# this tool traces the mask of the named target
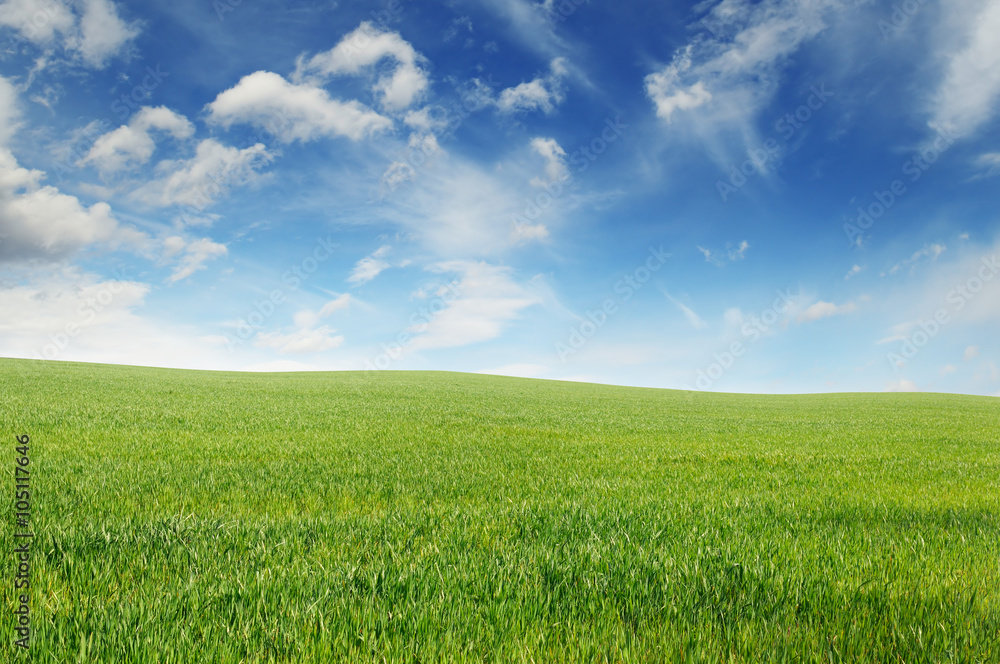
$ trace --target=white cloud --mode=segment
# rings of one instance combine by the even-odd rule
[[[186,205],[199,209],[207,207],[231,188],[244,185],[254,180],[259,169],[273,158],[260,143],[242,150],[224,145],[213,139],[205,139],[199,143],[194,156],[186,160],[164,160],[155,167],[159,178],[137,189],[133,194],[137,199],[154,206]]]
[[[116,5],[110,0],[82,0],[82,15],[80,19],[78,33],[68,43],[70,49],[78,52],[85,63],[96,69],[103,69],[111,58],[117,54],[141,32],[137,25],[127,25],[118,14]]]
[[[980,350],[978,346],[968,346],[965,350],[963,354],[963,358],[965,361],[969,361],[979,356]]]
[[[336,312],[347,308],[353,300],[349,294],[344,293],[325,303],[318,312],[307,309],[298,311],[294,316],[295,327],[288,331],[261,332],[254,337],[254,345],[260,348],[270,348],[282,354],[294,354],[315,353],[339,347],[344,343],[344,336],[335,334],[336,330],[326,325],[320,325],[321,320]]]
[[[183,255],[175,269],[167,280],[171,284],[191,276],[196,271],[205,269],[205,263],[210,260],[228,254],[226,246],[206,238],[203,238],[183,245]],[[173,236],[165,240],[165,249],[169,256],[181,252],[181,244],[177,236]]]
[[[904,267],[910,266],[912,274],[915,264],[925,258],[928,258],[933,261],[946,251],[947,246],[939,244],[933,244],[924,247],[914,253],[911,257],[896,264],[889,270],[889,274],[894,274]]]
[[[563,80],[567,72],[565,59],[560,57],[551,60],[549,73],[545,76],[536,78],[513,87],[502,90],[496,103],[499,110],[504,113],[526,112],[540,109],[546,115],[552,113],[557,105],[564,101]]]
[[[506,27],[509,39],[517,40],[524,50],[546,57],[569,50],[556,29],[557,23],[551,10],[554,9],[553,3],[548,0],[540,2],[533,0],[485,0],[482,4],[495,12],[498,16],[497,27]]]
[[[328,302],[322,307],[318,313],[319,317],[326,317],[337,311],[348,308],[353,299],[351,295],[347,293],[343,293]]]
[[[542,186],[557,181],[564,181],[569,178],[566,162],[566,152],[554,138],[548,138],[536,137],[531,140],[531,148],[545,160],[545,172],[547,180],[533,179],[531,183],[537,186]]]
[[[532,378],[542,375],[548,372],[549,368],[540,364],[522,363],[504,365],[495,369],[480,371],[476,373],[492,375],[517,377]]]
[[[981,0],[963,5],[972,11],[956,11],[952,13],[962,18],[957,32],[961,35],[961,41],[950,48],[946,55],[948,61],[945,77],[933,98],[930,124],[933,129],[950,133],[959,137],[968,136],[993,116],[1000,91],[1000,40],[996,39],[1000,31],[1000,3],[990,0]]]
[[[703,254],[705,258],[705,261],[717,266],[722,266],[723,262],[713,255],[713,253],[709,249],[699,246],[696,246],[697,250]]]
[[[42,3],[37,0],[8,0],[0,5],[0,26],[12,28],[19,31],[22,37],[38,45],[48,45],[59,35],[66,36],[75,29],[77,18],[65,3],[60,0]]]
[[[141,303],[150,289],[147,285],[125,279],[98,280],[94,275],[83,274],[74,268],[67,268],[35,278],[29,278],[9,287],[0,287],[0,310],[18,313],[0,324],[0,355],[11,357],[40,357],[46,359],[69,359],[68,354],[94,338],[91,334],[93,328],[110,328],[125,322],[131,309]]]
[[[22,168],[9,150],[0,147],[0,236],[4,236],[0,246],[0,261],[15,261],[36,258],[55,260],[66,258],[82,248],[98,244],[114,249],[123,246],[142,247],[148,239],[143,233],[119,224],[107,202],[99,202],[89,207],[84,207],[76,197],[61,193],[56,187],[39,184],[45,174],[41,171]]]
[[[0,284],[0,311],[17,312],[16,317],[6,317],[0,325],[0,356],[52,359],[73,361],[211,369],[236,368],[227,352],[220,353],[218,344],[201,337],[192,337],[173,329],[168,321],[144,318],[139,313],[151,289],[149,285],[135,280],[130,273],[110,278],[101,278],[73,267],[23,271],[16,285]]]
[[[429,78],[421,65],[424,60],[398,33],[380,30],[368,22],[364,22],[356,29],[347,35],[331,50],[315,55],[307,61],[300,60],[294,78],[298,82],[314,77],[324,78],[344,74],[358,74],[387,57],[396,61],[396,66],[379,77],[373,87],[373,92],[378,96],[382,107],[390,111],[400,111],[412,105],[429,88]]]
[[[393,161],[385,170],[380,180],[380,186],[390,191],[394,191],[399,185],[414,178],[416,174],[416,168],[406,161]],[[427,158],[442,152],[436,137],[429,133],[412,133],[408,141],[409,155],[413,157],[418,154],[422,154],[424,158],[419,164],[427,165]]]
[[[83,65],[102,70],[112,58],[122,53],[141,31],[137,23],[127,24],[119,15],[117,5],[110,0],[81,0],[75,3],[67,3],[61,0],[48,0],[41,2],[34,0],[8,0],[0,5],[0,25],[18,30],[23,38],[39,46],[51,47],[59,36],[62,40],[61,45],[81,60]]]
[[[566,193],[543,210],[525,196],[523,172],[516,168],[496,169],[442,151],[440,158],[421,167],[419,187],[407,187],[388,200],[380,215],[404,228],[431,251],[445,258],[457,256],[478,257],[499,253],[513,244],[546,237],[549,228],[561,222],[564,211],[572,202],[572,197]]]
[[[691,309],[671,296],[666,290],[661,287],[660,289],[667,299],[679,309],[694,329],[699,330],[706,329],[708,326],[706,322]]]
[[[540,296],[514,281],[509,267],[492,265],[482,262],[460,260],[443,262],[432,265],[429,269],[437,273],[456,273],[461,275],[455,288],[459,296],[447,303],[446,307],[423,328],[419,326],[410,330],[416,333],[409,348],[413,350],[422,350],[457,347],[491,340],[501,336],[504,328],[519,317],[524,309],[542,301]]]
[[[359,260],[355,265],[348,279],[349,282],[356,285],[360,285],[372,280],[384,270],[392,266],[388,262],[382,259],[388,254],[391,249],[390,245],[383,245],[370,255]]]
[[[426,106],[419,109],[407,112],[403,120],[405,124],[417,130],[428,133],[442,130],[448,125],[448,116],[445,108],[438,106]]]
[[[884,391],[887,392],[918,392],[919,389],[915,383],[907,379],[901,379],[897,381],[892,381],[887,384]]]
[[[20,123],[20,114],[18,106],[18,97],[16,88],[5,78],[0,75],[0,147],[6,146],[11,138],[16,132]]]
[[[521,244],[534,241],[542,241],[548,238],[550,234],[546,226],[542,224],[535,224],[513,223],[510,238],[511,242],[515,244]]]
[[[651,73],[645,79],[646,94],[653,103],[658,117],[670,124],[679,112],[711,129],[723,124],[742,124],[773,96],[780,78],[780,71],[797,50],[828,26],[827,13],[855,4],[844,0],[766,0],[757,4],[745,0],[720,2],[703,21],[713,27],[714,37],[703,33],[675,52],[670,63]]]
[[[690,53],[692,48],[690,44],[684,51],[675,55],[674,60],[660,71],[648,75],[645,80],[647,94],[654,103],[657,116],[669,123],[675,111],[685,111],[697,108],[711,101],[713,95],[706,89],[703,80],[685,86],[682,81],[692,65]]]
[[[851,313],[857,310],[857,306],[853,302],[849,302],[842,305],[837,305],[830,302],[819,301],[809,306],[797,316],[797,322],[811,322],[829,317]]]
[[[736,261],[744,259],[746,250],[750,247],[749,243],[744,239],[735,249],[729,249],[728,254],[730,261]]]
[[[332,137],[341,136],[357,140],[392,127],[392,121],[354,100],[344,102],[332,99],[325,90],[309,82],[291,83],[276,73],[258,71],[244,77],[233,87],[221,93],[208,105],[209,121],[228,128],[234,123],[245,123],[266,129],[285,142],[299,141],[304,142],[324,136]]]
[[[976,179],[993,177],[1000,174],[1000,152],[986,153],[979,156],[976,161],[976,165],[982,169],[980,173],[976,175]],[[964,234],[963,239],[968,239],[968,234]]]
[[[954,365],[949,364],[942,367],[940,371],[940,375],[943,376],[951,374],[956,373],[957,369]]]
[[[735,262],[744,259],[746,251],[751,247],[747,240],[742,241],[734,248],[727,242],[727,247],[726,254],[731,262]],[[702,253],[708,263],[721,267],[725,264],[725,258],[720,258],[717,253],[699,245],[696,245],[697,250]]]
[[[76,197],[62,193],[55,187],[41,185],[45,172],[21,167],[12,153],[2,145],[19,126],[19,116],[17,91],[6,78],[0,77],[0,262],[19,261],[30,259],[60,260],[87,246],[102,244],[113,249],[121,246],[142,247],[149,240],[144,234],[133,229],[120,226],[109,205],[103,201],[85,208]]]
[[[323,325],[313,329],[309,328],[296,330],[286,334],[278,332],[258,333],[255,337],[253,342],[256,347],[273,349],[282,354],[291,354],[314,353],[336,348],[343,344],[344,336],[334,334],[336,330],[328,326]]]
[[[150,134],[151,129],[162,130],[179,140],[187,139],[194,134],[194,127],[185,117],[163,106],[158,107],[142,107],[132,118],[129,123],[98,137],[83,160],[84,163],[93,163],[101,172],[109,173],[147,163],[151,157],[155,148],[154,140]]]
[[[844,279],[848,280],[854,276],[855,276],[864,270],[864,267],[855,264],[847,273]]]

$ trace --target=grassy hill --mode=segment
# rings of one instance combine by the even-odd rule
[[[0,359],[0,419],[4,426],[3,610],[0,651],[13,656],[13,590],[14,435],[31,435],[34,549],[32,580],[33,662],[465,661],[999,662],[1000,651],[1000,399],[930,394],[759,396],[697,393],[432,372],[239,374]]]

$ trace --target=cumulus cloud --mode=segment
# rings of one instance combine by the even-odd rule
[[[299,60],[294,80],[298,82],[316,77],[321,80],[338,75],[355,75],[371,68],[386,57],[395,61],[395,66],[378,78],[373,88],[381,106],[387,111],[400,111],[412,105],[429,88],[429,78],[422,66],[425,60],[418,52],[397,33],[378,29],[369,22],[364,22],[356,29],[347,35],[331,50],[317,54],[307,60]]]
[[[437,132],[442,130],[448,125],[448,117],[447,112],[443,107],[437,106],[425,106],[425,107],[407,112],[404,118],[404,123],[414,129],[427,133]]]
[[[0,5],[0,26],[11,28],[18,31],[21,37],[38,45],[48,45],[58,37],[69,36],[77,26],[78,18],[64,1],[56,0],[41,5],[37,0],[7,0]]]
[[[567,73],[565,58],[558,57],[551,61],[548,74],[520,84],[516,86],[502,90],[496,102],[497,108],[504,113],[528,112],[538,110],[547,115],[553,112],[556,106],[564,100],[563,80]]]
[[[112,249],[124,246],[136,248],[144,245],[148,239],[143,233],[130,228],[121,226],[107,203],[101,201],[86,208],[76,197],[62,193],[55,187],[40,184],[45,174],[41,171],[25,169],[19,165],[11,152],[5,148],[0,148],[0,237],[0,262],[20,261],[27,259],[61,260],[88,246],[99,244]]]
[[[48,0],[42,4],[34,0],[8,0],[0,5],[0,26],[9,27],[18,31],[21,37],[38,46],[47,47],[59,44],[85,66],[96,69],[104,69],[110,60],[124,52],[129,44],[141,33],[139,23],[127,23],[120,17],[117,5],[110,0],[81,0],[75,4],[61,0]]]
[[[244,185],[252,181],[260,168],[273,159],[262,143],[241,150],[234,147],[226,146],[213,139],[205,139],[199,143],[194,156],[185,160],[165,160],[156,166],[158,177],[135,191],[134,196],[142,202],[155,206],[185,205],[200,209],[208,206],[231,188]]]
[[[356,140],[392,127],[392,121],[354,100],[342,101],[331,99],[324,89],[311,83],[291,83],[274,72],[258,71],[244,77],[233,87],[221,93],[208,105],[209,121],[227,128],[236,123],[250,124],[267,130],[286,143],[297,141],[304,142],[325,136],[330,137],[341,136]]]
[[[967,361],[971,360],[979,356],[979,352],[980,350],[978,346],[968,346],[965,350],[963,354],[963,360]]]
[[[11,151],[2,146],[19,124],[18,99],[16,90],[7,79],[0,77],[0,263],[39,259],[54,261],[65,259],[84,247],[100,244],[113,249],[122,246],[143,247],[148,239],[143,233],[120,225],[108,204],[101,201],[87,208],[74,196],[64,194],[55,187],[40,184],[45,176],[43,171],[21,167]]]
[[[163,106],[158,107],[143,107],[135,113],[129,123],[98,137],[82,161],[93,164],[104,173],[110,173],[147,163],[151,157],[155,148],[154,140],[150,134],[151,130],[161,130],[179,140],[187,139],[194,134],[194,127],[185,117]]]
[[[961,5],[954,14],[961,17],[957,32],[961,34],[961,45],[948,49],[945,77],[933,97],[930,124],[933,129],[961,137],[970,135],[994,115],[1000,91],[1000,40],[996,39],[1000,31],[1000,4],[992,0],[980,0],[964,4],[972,10],[961,12]]]
[[[844,279],[848,280],[855,276],[864,270],[864,267],[855,264],[846,274]]]
[[[116,5],[110,0],[83,0],[78,34],[69,40],[70,49],[78,52],[86,64],[97,69],[103,69],[111,58],[117,54],[141,32],[135,24],[128,25],[119,17]]]

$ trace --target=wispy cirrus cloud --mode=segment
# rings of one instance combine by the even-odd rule
[[[703,137],[724,128],[738,128],[747,124],[777,90],[781,73],[794,53],[828,27],[831,14],[855,4],[844,0],[766,0],[757,4],[744,0],[726,0],[715,5],[700,23],[702,27],[710,24],[713,34],[703,32],[675,52],[670,62],[646,76],[645,89],[658,117],[669,126],[681,117]]]
[[[996,39],[1000,31],[1000,4],[991,0],[972,0],[950,4],[952,22],[946,22],[942,28],[953,31],[944,41],[947,45],[945,74],[932,99],[929,124],[934,129],[959,137],[969,136],[996,114],[996,103],[1000,95],[1000,42]]]

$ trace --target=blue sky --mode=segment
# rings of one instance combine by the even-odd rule
[[[252,370],[437,369],[738,393],[914,390],[999,395],[1000,245],[997,186],[1000,182],[1000,1],[783,0],[661,3],[494,0],[437,3],[385,2],[5,0],[0,12],[0,355],[193,368]]]

